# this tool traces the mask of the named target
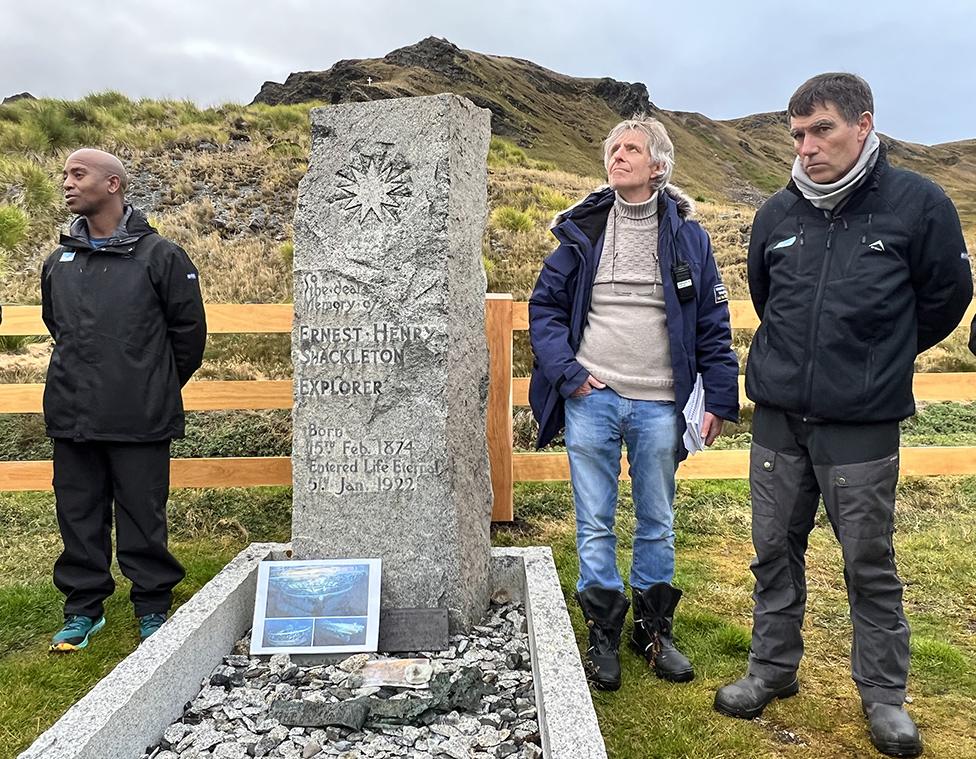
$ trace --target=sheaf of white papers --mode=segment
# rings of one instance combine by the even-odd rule
[[[702,450],[705,448],[702,430],[705,409],[704,404],[704,392],[701,374],[697,374],[695,385],[687,403],[683,410],[683,415],[686,421],[686,430],[683,436],[683,442],[690,455]]]

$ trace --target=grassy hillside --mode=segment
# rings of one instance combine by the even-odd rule
[[[327,71],[301,72],[290,75],[284,84],[266,82],[254,101],[277,104],[298,103],[313,99],[334,103],[449,92],[460,94],[491,110],[493,132],[525,149],[531,157],[551,162],[563,170],[585,175],[601,175],[600,143],[613,124],[640,111],[654,115],[667,126],[679,154],[675,181],[714,202],[756,204],[786,183],[792,158],[784,111],[718,122],[698,113],[668,111],[654,104],[644,83],[625,83],[606,78],[577,78],[551,71],[527,60],[463,50],[448,41],[431,37],[380,58],[340,61]],[[976,222],[976,140],[929,147],[899,141],[887,136],[893,162],[927,174],[948,189],[968,224]]]
[[[878,756],[871,749],[848,668],[850,629],[839,549],[822,515],[812,533],[807,563],[811,589],[805,631],[807,654],[800,669],[801,694],[773,705],[756,721],[732,720],[712,711],[713,689],[742,674],[747,657],[751,602],[749,503],[746,482],[680,482],[677,499],[677,583],[686,592],[674,621],[678,642],[696,665],[697,678],[678,686],[656,679],[628,647],[623,649],[624,688],[616,693],[594,693],[594,702],[611,759],[843,759]],[[899,485],[896,542],[900,574],[907,584],[905,606],[912,628],[911,710],[922,729],[928,757],[976,758],[976,638],[971,634],[976,604],[976,478],[943,481],[906,481]],[[139,643],[124,578],[117,574],[118,588],[106,606],[107,627],[84,653],[55,659],[46,653],[46,643],[60,616],[61,597],[51,583],[49,571],[60,549],[49,493],[0,494],[0,571],[0,759],[12,759]],[[291,498],[286,488],[174,491],[170,502],[171,546],[189,574],[176,590],[176,604],[183,603],[249,541],[284,540],[290,535]],[[492,530],[495,545],[551,545],[564,593],[570,599],[577,570],[570,492],[565,483],[520,483],[515,490],[519,522]],[[621,484],[619,563],[623,572],[629,567],[634,519],[629,483]],[[568,603],[578,642],[585,646],[586,629],[575,603]]]
[[[198,265],[209,302],[286,302],[291,300],[291,220],[308,150],[307,104],[198,107],[184,102],[131,101],[115,92],[74,101],[21,101],[0,107],[0,303],[38,303],[37,272],[66,218],[58,180],[66,153],[84,144],[116,151],[131,170],[131,200],[146,210],[162,233],[183,244]],[[698,667],[699,679],[678,689],[647,675],[633,654],[624,653],[627,683],[619,695],[596,694],[596,708],[613,759],[644,758],[652,745],[657,756],[792,757],[838,759],[870,752],[847,671],[846,650],[849,633],[838,550],[822,520],[810,543],[811,607],[806,629],[812,655],[803,663],[804,696],[772,707],[763,720],[748,723],[721,718],[709,709],[713,690],[744,667],[749,619],[749,503],[744,482],[682,482],[678,498],[678,583],[689,593],[675,622],[678,636]],[[972,716],[976,686],[976,647],[973,642],[976,480],[904,481],[899,490],[897,545],[909,590],[905,602],[914,629],[912,694],[930,755],[976,756]],[[106,608],[114,634],[97,640],[82,657],[52,661],[45,652],[48,637],[59,621],[61,600],[49,577],[59,546],[50,493],[0,494],[0,620],[0,759],[13,757],[137,644],[124,580]],[[539,142],[523,149],[510,137],[493,139],[489,159],[490,216],[482,247],[491,290],[526,298],[553,240],[547,229],[551,217],[601,182],[598,160],[582,158],[597,150],[596,141],[562,142],[562,150],[546,151]],[[767,172],[776,155],[784,175],[790,146],[777,143],[780,128],[771,122],[753,127],[767,136],[749,138],[755,161],[731,160],[719,175],[709,169],[718,156],[732,156],[746,125],[712,127],[704,116],[661,113],[678,145],[678,178],[697,203],[733,298],[746,298],[745,253],[753,207],[729,198],[752,199],[783,180]],[[176,601],[183,602],[248,541],[288,539],[291,493],[285,488],[244,491],[179,491],[171,498],[172,543],[189,572]],[[177,457],[288,455],[291,418],[286,411],[189,413],[187,437],[173,445]],[[516,490],[517,523],[494,530],[495,544],[552,544],[567,597],[576,574],[570,494],[566,483],[520,483]],[[282,379],[290,376],[289,335],[212,335],[198,379]],[[932,404],[902,427],[907,445],[971,445],[976,443],[976,405]],[[0,415],[0,460],[49,459],[50,449],[39,414]],[[0,341],[0,382],[43,382],[51,341],[12,338]],[[960,330],[953,340],[921,357],[923,370],[976,370]],[[622,485],[620,563],[628,562],[633,511],[627,484]],[[727,448],[749,446],[749,414],[721,443]],[[529,446],[533,426],[523,409],[516,419],[517,444]],[[527,374],[529,361],[524,333],[518,336],[515,374]],[[751,335],[739,331],[734,339],[742,357]],[[571,611],[580,642],[586,633],[577,609]],[[967,225],[969,246],[976,249],[973,224]],[[949,166],[964,181],[967,167]]]
[[[129,169],[132,182],[129,195],[163,233],[187,249],[201,270],[205,298],[211,302],[288,302],[291,298],[291,228],[299,181],[305,170],[309,143],[307,113],[311,105],[228,105],[203,110],[187,102],[133,101],[111,91],[77,101],[23,100],[0,107],[0,302],[30,304],[39,302],[37,273],[68,216],[60,196],[60,170],[67,153],[79,145],[96,145],[119,154]],[[568,172],[501,138],[493,138],[489,156],[489,202],[492,209],[483,245],[490,290],[527,298],[543,258],[554,246],[548,227],[553,215],[590,191],[603,178]],[[712,237],[719,264],[732,298],[746,298],[745,255],[753,208],[745,204],[714,201],[717,191],[691,176],[702,141],[727,142],[732,135],[691,134],[702,127],[690,114],[667,118],[684,119],[685,132],[671,126],[678,143],[678,174],[686,173],[685,189],[698,200],[698,216]],[[287,337],[214,336],[200,377],[236,379],[288,376]],[[41,381],[50,344],[7,339],[5,347],[18,349],[0,353],[0,381]],[[961,329],[952,341],[924,354],[919,368],[941,370],[976,368]],[[520,334],[516,365],[520,374],[528,370],[528,350]],[[970,249],[976,249],[976,227],[967,226]],[[737,332],[737,344],[744,349],[750,336]]]

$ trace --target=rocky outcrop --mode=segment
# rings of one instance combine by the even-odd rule
[[[563,100],[592,96],[604,102],[614,113],[624,117],[656,111],[644,83],[630,83],[604,78],[598,80],[574,78],[548,70],[530,61],[486,55],[463,50],[446,39],[429,37],[415,44],[394,50],[381,59],[341,60],[326,71],[309,71],[290,74],[284,83],[265,82],[253,103],[286,104],[317,101],[335,104],[450,91],[468,98],[493,113],[493,129],[498,135],[524,139],[536,131],[526,119],[539,115],[529,98],[520,100],[502,80],[489,80],[485,72],[497,73],[496,61],[503,61],[518,68],[510,74],[540,96]],[[415,89],[403,85],[414,83]],[[398,85],[390,83],[395,76]]]
[[[389,97],[380,90],[370,90],[370,72],[362,66],[361,60],[341,60],[326,71],[310,71],[293,73],[288,76],[284,83],[266,82],[252,102],[274,105],[319,101],[335,104],[349,102],[361,102]]]
[[[599,157],[593,146],[599,144],[611,124],[637,113],[658,113],[643,83],[620,82],[609,78],[577,78],[552,71],[526,59],[490,55],[464,50],[444,38],[431,37],[393,51],[381,58],[337,61],[329,70],[292,73],[283,83],[265,82],[253,103],[292,104],[314,101],[335,104],[401,97],[420,96],[450,92],[466,98],[491,112],[492,133],[525,148],[538,150],[542,159],[559,159],[560,165],[580,173],[602,173]]]
[[[637,114],[651,114],[657,109],[650,100],[646,85],[640,82],[632,83],[621,82],[610,78],[602,78],[593,86],[593,93],[604,101],[618,114],[625,118],[629,118]]]
[[[465,65],[470,62],[470,56],[448,40],[434,37],[429,37],[417,43],[395,50],[383,57],[383,62],[404,68],[416,67],[441,76],[450,81],[463,82],[481,87],[487,86],[486,82]]]
[[[30,100],[37,100],[31,93],[25,91],[21,93],[16,94],[3,98],[2,102],[0,105],[4,105],[15,102],[19,100],[29,99]]]

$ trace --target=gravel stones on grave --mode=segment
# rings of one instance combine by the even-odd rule
[[[188,705],[181,720],[166,729],[160,742],[143,759],[394,759],[541,759],[533,680],[523,609],[513,604],[491,607],[486,621],[466,635],[453,635],[447,651],[404,654],[396,658],[427,658],[434,675],[424,687],[354,687],[366,663],[380,658],[378,654],[357,655],[330,665],[301,667],[281,653],[266,660],[240,655],[229,655],[204,681],[199,695]]]

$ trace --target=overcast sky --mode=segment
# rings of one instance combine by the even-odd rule
[[[664,109],[698,111],[714,119],[782,109],[796,86],[809,76],[827,70],[851,70],[865,77],[874,89],[878,129],[900,139],[930,144],[976,137],[976,66],[971,46],[976,24],[976,3],[971,0],[822,0],[794,4],[776,0],[691,0],[669,3],[634,0],[494,0],[485,3],[439,0],[361,0],[352,3],[329,0],[234,0],[81,0],[0,0],[0,97],[24,91],[40,96],[74,99],[91,92],[116,89],[132,97],[187,98],[203,104],[250,101],[265,80],[282,81],[292,71],[328,69],[338,59],[377,57],[431,35],[446,38],[464,49],[529,59],[547,68],[571,75],[645,82],[653,102]]]

